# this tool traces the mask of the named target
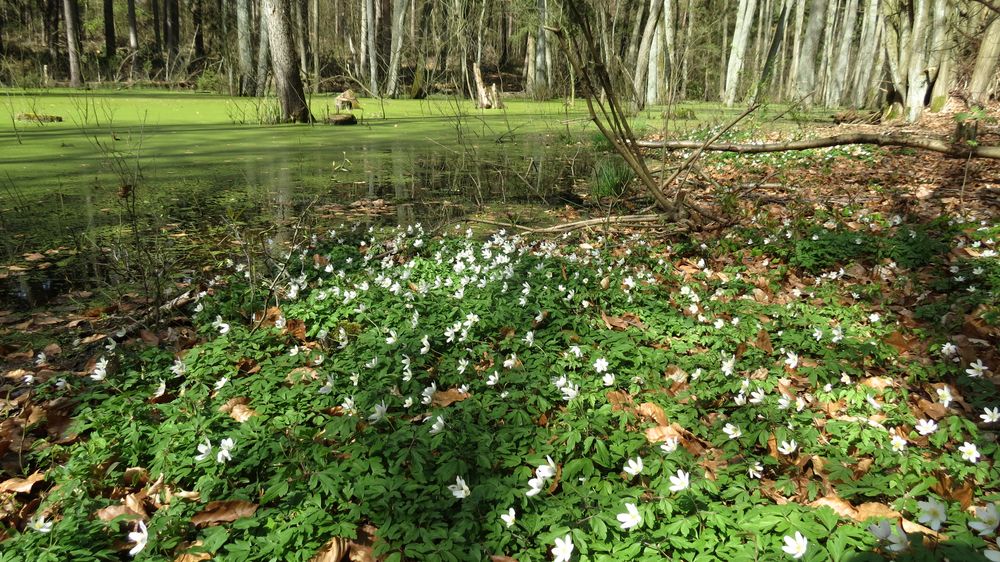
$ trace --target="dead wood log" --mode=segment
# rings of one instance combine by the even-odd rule
[[[960,146],[938,138],[867,133],[851,133],[822,138],[772,143],[714,143],[707,145],[702,141],[673,140],[663,141],[637,141],[636,146],[643,148],[664,148],[670,150],[680,150],[684,149],[716,151],[750,154],[791,151],[860,144],[903,147],[937,152],[953,158],[975,158],[1000,159],[1000,146]]]

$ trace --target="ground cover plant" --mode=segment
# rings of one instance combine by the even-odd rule
[[[508,232],[429,234],[418,226],[386,232],[343,228],[315,236],[272,270],[253,262],[229,262],[229,274],[207,285],[189,310],[194,322],[162,335],[112,335],[87,342],[93,359],[75,373],[46,368],[45,353],[18,373],[20,388],[3,403],[21,429],[20,442],[3,442],[18,455],[24,477],[2,483],[8,513],[1,559],[334,560],[345,550],[389,560],[658,560],[996,560],[998,481],[996,430],[999,419],[995,351],[998,225],[960,220],[914,223],[903,217],[846,209],[806,221],[756,221],[751,227],[669,241],[635,235],[585,235],[538,241]],[[72,426],[56,413],[74,410]]]

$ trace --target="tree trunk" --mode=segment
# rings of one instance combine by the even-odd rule
[[[684,46],[682,50],[681,75],[680,81],[679,94],[682,99],[687,99],[688,80],[691,64],[692,38],[694,23],[695,12],[691,0],[687,0],[685,14],[686,20],[684,25],[685,31]],[[704,92],[707,94],[707,84]]]
[[[796,4],[795,26],[793,38],[792,55],[786,88],[787,95],[794,97],[797,96],[798,80],[798,71],[801,58],[801,47],[806,0],[794,0]]]
[[[825,17],[826,0],[810,0],[809,11],[809,17],[802,45],[797,73],[796,92],[796,98],[806,107],[812,107],[816,86],[816,57],[818,50],[821,30],[823,26]]]
[[[135,0],[127,0],[127,15],[129,34],[129,48],[134,57],[137,55],[139,48],[138,25],[135,4]]]
[[[299,61],[295,50],[291,27],[290,0],[262,0],[261,11],[266,15],[276,95],[280,103],[283,121],[300,122],[311,122],[311,115],[307,105],[304,89],[299,70]]]
[[[754,14],[756,7],[756,0],[740,0],[726,75],[726,81],[723,101],[728,106],[732,106],[736,100],[737,90],[746,52],[747,43],[752,26]]]
[[[113,0],[103,0],[103,16],[104,30],[105,48],[104,57],[109,63],[115,54],[116,48],[116,38],[114,22],[114,5]]]
[[[171,66],[179,51],[179,21],[180,23],[178,0],[164,0],[165,14],[164,20],[165,30],[165,38],[168,60]]]
[[[720,51],[719,62],[720,60],[718,99],[721,101],[725,99],[725,84],[729,49],[728,42],[730,35],[728,27],[729,0],[724,0],[723,7],[723,16],[721,20],[721,28],[719,33],[722,38],[722,47]]]
[[[996,80],[994,72],[1000,59],[1000,17],[996,17],[992,22],[985,33],[975,60],[975,64],[969,84],[969,89],[972,100],[978,104],[983,104],[990,99]]]
[[[865,0],[864,11],[857,61],[855,68],[853,84],[852,106],[856,108],[864,106],[870,79],[874,66],[867,63],[874,60],[878,43],[876,33],[878,24],[879,0]]]
[[[950,0],[934,0],[931,34],[927,64],[928,79],[931,85],[930,99],[932,110],[937,111],[936,107],[942,107],[951,88],[951,77],[950,67],[948,63],[952,52],[949,21],[952,9],[949,5]]]
[[[398,88],[399,72],[401,61],[402,47],[404,36],[406,14],[409,0],[394,0],[392,10],[391,46],[390,51],[389,71],[385,86],[385,94],[389,97],[396,97]]]
[[[162,28],[161,15],[161,8],[159,0],[150,0],[150,10],[152,14],[152,18],[154,34],[154,52],[158,54],[162,52],[163,40],[161,32]]]
[[[663,0],[650,0],[648,16],[646,20],[639,47],[634,68],[633,87],[636,103],[640,109],[645,106],[646,96],[646,83],[650,65],[650,55],[657,30],[662,20],[662,15]]]
[[[549,96],[550,85],[549,66],[548,62],[549,58],[546,31],[544,27],[547,23],[547,0],[536,0],[539,21],[536,34],[535,45],[534,75],[532,83],[532,89],[529,93],[536,99],[542,99]]]
[[[320,55],[319,32],[319,7],[318,0],[312,0],[311,5],[311,20],[310,18],[313,72],[313,93],[320,93],[320,83],[321,79],[320,72]]]
[[[293,36],[294,36],[298,54],[301,73],[306,74],[309,67],[308,62],[309,43],[308,38],[308,0],[293,0],[292,5],[292,11],[295,23]]]
[[[640,9],[634,10],[636,19],[633,26],[624,61],[626,68],[635,68],[641,36],[643,30],[644,14],[645,3],[642,3]]]
[[[194,29],[194,55],[196,59],[204,58],[205,54],[203,15],[203,9],[202,0],[193,0],[191,6],[192,25]]]
[[[857,15],[857,0],[847,0],[845,11],[842,18],[841,31],[838,37],[839,42],[830,83],[827,91],[826,102],[827,107],[836,107],[840,105],[845,84],[847,80],[850,55]]]
[[[820,73],[815,96],[814,101],[818,103],[823,100],[832,79],[832,68],[838,5],[842,4],[842,0],[830,0],[827,5],[826,19],[824,29],[821,60],[818,69]]]
[[[375,7],[374,0],[365,0],[365,28],[367,32],[365,38],[368,60],[369,86],[372,96],[377,96],[379,91],[378,84],[378,71],[376,45],[376,30]]]
[[[653,40],[650,46],[647,63],[645,86],[644,91],[639,91],[640,99],[640,107],[656,104],[660,94],[660,81],[663,65],[661,60],[663,48],[663,27],[662,18],[656,17],[659,21],[654,32]]]
[[[766,54],[764,57],[755,94],[755,100],[760,100],[763,95],[767,92],[768,86],[774,73],[774,67],[785,36],[786,24],[791,7],[792,0],[785,0],[780,7],[779,17]]]
[[[70,87],[80,87],[83,85],[79,50],[80,46],[78,32],[76,25],[77,0],[63,0],[65,29],[67,38],[67,48],[69,61],[70,79]]]
[[[240,96],[254,96],[256,86],[254,75],[251,30],[250,0],[236,0],[237,38],[238,91]],[[262,32],[262,40],[266,34]]]
[[[59,52],[60,37],[61,33],[59,24],[64,8],[63,4],[61,0],[46,0],[44,7],[44,41],[46,45],[48,57],[48,63],[52,65],[56,64],[60,57]]]
[[[914,0],[913,22],[912,27],[908,78],[906,96],[906,118],[908,122],[915,122],[919,117],[923,109],[928,87],[928,79],[925,62],[927,57],[928,15],[927,0]]]
[[[259,98],[267,94],[268,83],[271,55],[270,53],[271,45],[267,13],[262,9],[259,10],[259,35],[257,67],[255,75],[256,81],[256,94]]]

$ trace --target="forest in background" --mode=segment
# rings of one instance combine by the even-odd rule
[[[0,81],[7,86],[146,84],[195,88],[234,95],[263,96],[303,81],[302,91],[323,92],[352,88],[374,97],[422,97],[433,93],[477,97],[476,71],[503,92],[523,92],[534,99],[573,98],[580,83],[553,33],[567,23],[566,4],[550,0],[4,0],[0,4]],[[634,108],[685,100],[721,101],[730,106],[752,95],[772,101],[815,106],[877,109],[913,122],[924,109],[940,110],[951,94],[971,105],[985,102],[998,91],[997,61],[1000,56],[1000,10],[993,0],[616,0],[596,2],[577,1],[596,31],[599,50],[618,87]]]

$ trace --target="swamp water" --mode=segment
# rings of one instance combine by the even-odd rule
[[[0,133],[0,265],[0,307],[31,308],[71,289],[88,289],[129,279],[138,264],[155,265],[180,280],[256,238],[271,243],[291,240],[300,226],[312,232],[342,224],[422,224],[431,228],[474,211],[489,210],[501,220],[515,219],[575,202],[574,188],[589,177],[594,156],[584,137],[586,118],[580,110],[569,114],[559,103],[512,103],[506,112],[479,112],[452,101],[363,101],[362,124],[352,127],[239,124],[261,109],[258,101],[160,92],[138,95],[115,93],[72,94],[42,93],[7,95],[8,125]],[[27,112],[63,116],[63,123],[18,123],[13,116]],[[329,100],[321,98],[311,104],[319,117]]]

